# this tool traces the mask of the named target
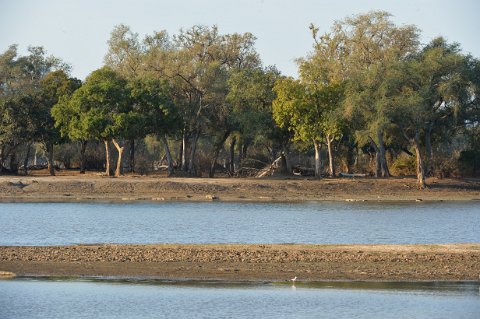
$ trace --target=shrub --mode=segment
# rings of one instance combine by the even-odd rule
[[[415,175],[416,173],[416,157],[414,156],[402,155],[397,158],[394,162],[391,167],[391,173],[398,176]]]

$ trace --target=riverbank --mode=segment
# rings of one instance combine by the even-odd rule
[[[213,178],[175,178],[140,176],[124,176],[117,178],[109,178],[93,174],[78,175],[42,176],[0,176],[0,201],[52,201],[63,202],[86,201],[206,201],[210,200],[233,201],[322,201],[405,201],[480,200],[480,179],[442,179],[428,178],[429,189],[419,191],[415,178],[395,178],[385,179],[363,178],[327,178],[319,180],[296,177],[284,178]]]
[[[197,244],[120,245],[104,244],[98,245],[53,246],[0,246],[0,271],[13,272],[18,276],[87,277],[140,278],[178,280],[263,281],[285,281],[297,275],[299,281],[349,280],[374,281],[458,281],[479,280],[480,268],[480,244],[416,245],[287,245],[283,244],[265,245],[221,244],[203,245]]]

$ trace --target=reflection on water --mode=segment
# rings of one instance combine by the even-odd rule
[[[346,283],[334,282],[305,283],[297,282],[294,288],[288,283],[266,283],[262,284],[205,282],[201,283],[185,282],[168,282],[133,280],[125,281],[105,281],[33,280],[17,279],[0,281],[0,318],[201,318],[378,318],[477,318],[480,311],[480,296],[478,296],[478,283],[368,283],[350,282]]]
[[[480,223],[480,205],[474,202],[422,203],[365,203],[321,202],[292,204],[282,203],[191,203],[174,202],[166,203],[0,203],[0,245],[56,245],[82,243],[326,243],[383,243],[387,244],[424,243],[480,242],[478,227]]]

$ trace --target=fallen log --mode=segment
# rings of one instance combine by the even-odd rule
[[[367,175],[368,174],[356,173],[339,173],[339,176],[342,177],[347,177],[351,178],[358,177],[366,177]]]

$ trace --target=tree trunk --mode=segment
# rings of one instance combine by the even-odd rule
[[[245,142],[242,146],[241,159],[243,160],[247,158],[247,153],[249,145],[249,143]]]
[[[50,175],[53,176],[55,175],[54,165],[53,156],[54,156],[53,151],[53,147],[54,147],[53,143],[49,142],[44,143],[47,154],[47,164],[48,170]]]
[[[104,140],[105,145],[106,159],[105,168],[105,172],[106,176],[112,176],[112,173],[110,169],[110,161],[109,144],[109,140]]]
[[[292,174],[292,169],[291,162],[289,154],[289,148],[287,147],[283,147],[282,152],[285,158],[285,162],[287,173],[288,174]]]
[[[10,151],[9,157],[10,163],[10,170],[12,174],[18,174],[18,165],[16,155],[16,149],[12,147],[12,148]]]
[[[425,189],[427,187],[425,179],[424,161],[420,150],[419,137],[419,132],[416,132],[415,135],[414,140],[413,138],[412,143],[414,147],[416,155],[416,159],[417,179],[419,184],[419,188],[421,189]]]
[[[181,160],[181,169],[185,171],[187,171],[188,168],[187,163],[187,135],[185,131],[184,132],[182,137]]]
[[[335,139],[328,134],[327,133],[326,138],[328,151],[329,161],[330,176],[332,177],[336,177],[335,176],[334,157],[332,145],[332,143],[334,140]]]
[[[319,141],[315,140],[314,139],[315,155],[315,176],[317,179],[321,179],[321,144]]]
[[[192,142],[189,159],[188,171],[189,175],[195,175],[195,159],[197,143],[200,135],[200,130],[198,129],[195,134]]]
[[[115,172],[114,176],[117,177],[123,174],[122,165],[122,157],[124,150],[125,147],[120,145],[115,139],[112,139],[112,141],[117,150],[118,154],[117,163]]]
[[[378,147],[378,149],[380,153],[380,164],[382,177],[390,177],[390,173],[388,167],[386,159],[385,145],[383,139],[383,131],[381,130],[377,130],[377,138],[379,142]]]
[[[133,173],[135,172],[135,141],[136,140],[132,139],[130,141],[130,155],[129,164],[130,172]]]
[[[87,143],[87,141],[81,141],[81,148],[80,152],[81,157],[80,170],[80,174],[85,174],[85,155]]]
[[[24,174],[27,175],[28,175],[28,164],[31,151],[32,142],[31,144],[30,142],[27,146],[26,157],[25,155],[24,162]]]
[[[369,135],[369,139],[371,146],[375,151],[376,158],[376,162],[375,177],[381,177],[381,157],[379,149],[377,145],[371,137]]]
[[[355,164],[356,160],[355,155],[355,147],[350,144],[352,143],[349,143],[346,158],[346,169],[347,173],[351,173],[353,172],[352,168]]]
[[[181,164],[183,155],[183,138],[178,145],[178,150],[176,154],[176,162],[179,169],[183,169],[181,168]]]
[[[32,142],[27,145],[26,155],[25,156],[23,165],[24,169],[24,174],[27,175],[28,175],[28,164],[31,151]]]
[[[0,174],[2,174],[4,169],[5,155],[5,146],[3,143],[0,148]]]
[[[235,170],[235,153],[234,153],[236,141],[237,141],[236,136],[233,136],[231,141],[230,144],[230,149],[229,147],[230,155],[229,170],[232,175],[234,174]]]
[[[426,174],[429,176],[433,176],[434,172],[434,158],[432,149],[431,144],[431,132],[433,128],[433,124],[429,124],[426,130],[425,131],[425,144],[426,156],[425,160],[426,164]]]
[[[172,158],[168,143],[166,136],[167,135],[161,135],[161,139],[164,145],[164,146],[166,153],[167,160],[168,166],[168,176],[172,176],[174,172],[173,158]]]
[[[215,142],[214,150],[213,159],[212,157],[211,165],[209,173],[209,178],[213,178],[215,173],[217,161],[218,157],[223,146],[226,140],[230,134],[230,130],[227,130],[222,137],[216,144]]]

